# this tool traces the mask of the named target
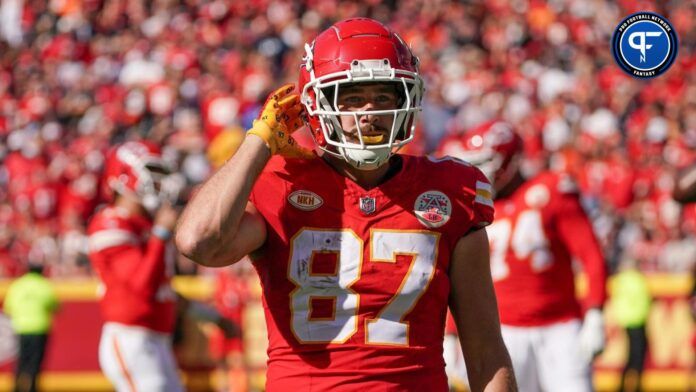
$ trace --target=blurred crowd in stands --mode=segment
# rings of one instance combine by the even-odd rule
[[[624,258],[634,258],[645,272],[686,272],[696,264],[696,206],[679,206],[671,197],[674,169],[696,161],[696,8],[687,1],[534,0],[404,1],[268,0],[3,0],[0,7],[0,277],[18,276],[30,261],[45,263],[51,277],[90,276],[85,233],[86,221],[100,203],[100,172],[108,147],[131,138],[145,138],[162,144],[167,158],[177,163],[191,186],[202,182],[240,142],[269,90],[286,82],[295,82],[306,42],[335,21],[352,16],[369,16],[387,23],[400,32],[420,58],[427,91],[416,142],[409,145],[407,153],[426,154],[435,151],[443,138],[496,118],[512,123],[525,139],[524,170],[530,175],[545,169],[567,171],[575,176],[611,268]],[[680,42],[677,61],[666,74],[651,80],[637,80],[623,73],[615,64],[608,43],[618,22],[630,13],[648,10],[664,15],[676,28]],[[178,273],[197,273],[193,264],[182,259],[178,264]]]

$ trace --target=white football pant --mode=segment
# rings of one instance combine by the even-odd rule
[[[455,335],[445,333],[443,350],[443,354],[446,366],[445,369],[448,379],[448,383],[451,391],[460,391],[469,390],[468,380],[466,366],[458,337]]]
[[[108,322],[103,325],[99,348],[99,362],[102,370],[118,392],[178,392],[183,391],[172,350],[170,336],[152,331],[141,327],[129,326],[117,323]]]
[[[579,335],[581,324],[580,320],[574,319],[545,326],[535,327],[517,327],[501,325],[501,332],[511,358],[515,375],[520,392],[558,391],[571,392],[585,392],[592,391],[591,374],[590,364],[583,360],[579,348]]]

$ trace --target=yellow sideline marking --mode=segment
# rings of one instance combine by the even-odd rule
[[[100,392],[113,391],[113,388],[106,378],[99,372],[43,372],[39,381],[40,390],[48,392]],[[659,391],[688,390],[689,376],[686,371],[649,371],[643,374],[643,386],[645,391]],[[218,382],[217,377],[205,372],[181,372],[182,381],[190,390],[205,390]],[[620,373],[612,371],[599,371],[594,374],[594,386],[598,392],[616,390],[620,379]],[[0,373],[0,391],[8,391],[12,389],[13,383],[13,376],[9,373]],[[692,386],[696,381],[696,377],[691,377]]]
[[[669,370],[651,371],[644,372],[642,379],[642,388],[646,391],[687,391],[690,377],[687,371]],[[598,371],[594,373],[593,381],[595,388],[598,392],[609,391],[616,391],[619,385],[621,376],[620,371]],[[691,386],[696,382],[696,377],[691,376]]]
[[[93,301],[97,299],[97,288],[99,284],[98,280],[93,278],[84,278],[76,279],[69,279],[53,280],[52,283],[57,295],[61,301]],[[212,277],[182,276],[175,276],[172,281],[172,285],[177,292],[188,298],[202,300],[211,298],[214,290],[214,281]],[[0,298],[4,298],[12,279],[0,279]]]
[[[100,372],[57,372],[42,372],[39,378],[39,390],[49,392],[112,392],[114,388],[105,376]],[[217,385],[219,377],[213,376],[212,372],[196,371],[194,372],[180,372],[180,378],[187,390],[195,391],[212,390],[212,385]],[[12,373],[0,373],[0,391],[11,391],[14,384],[14,379]]]
[[[650,292],[654,296],[681,297],[689,293],[693,283],[692,277],[688,274],[674,274],[658,273],[656,274],[646,274],[647,281]],[[586,276],[581,272],[576,278],[576,292],[579,297],[583,297],[587,289],[587,283]],[[608,284],[608,288],[611,288],[611,282],[612,278],[610,278]]]
[[[684,296],[690,292],[693,280],[689,274],[648,274],[647,280],[652,296]],[[54,287],[60,300],[81,300],[88,301],[97,299],[97,292],[98,280],[91,278],[82,278],[80,279],[69,279],[53,280]],[[212,277],[185,276],[178,276],[173,278],[172,285],[176,291],[189,298],[202,300],[211,298],[214,290],[214,281]],[[579,274],[576,280],[576,291],[580,297],[586,292],[587,284],[584,274]],[[4,297],[12,279],[0,279],[0,299]]]

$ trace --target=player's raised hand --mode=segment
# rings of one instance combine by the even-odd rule
[[[254,121],[253,126],[247,133],[260,137],[266,144],[269,148],[272,154],[279,154],[283,156],[305,158],[314,156],[309,150],[298,145],[296,141],[292,138],[291,134],[303,125],[301,115],[303,108],[298,94],[293,92],[296,87],[292,84],[286,84],[269,95],[263,107],[258,119]]]

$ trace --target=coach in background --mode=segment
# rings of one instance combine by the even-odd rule
[[[37,378],[40,371],[50,330],[53,322],[53,317],[59,306],[57,297],[49,281],[43,275],[43,264],[30,264],[28,272],[10,285],[5,299],[4,308],[5,313],[11,318],[12,326],[19,337],[19,353],[15,373],[15,391],[36,391]]]
[[[612,293],[610,304],[615,315],[617,324],[624,329],[628,338],[628,357],[622,375],[619,391],[641,391],[641,381],[648,344],[646,332],[646,327],[652,300],[646,278],[638,269],[634,259],[626,259],[620,264],[618,272],[611,283]]]

